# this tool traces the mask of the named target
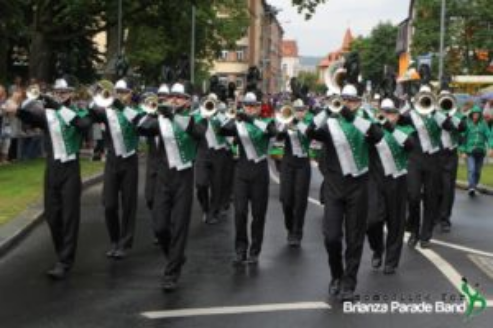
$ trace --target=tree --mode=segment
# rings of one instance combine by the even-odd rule
[[[395,52],[395,42],[397,38],[398,28],[390,23],[380,23],[373,29],[368,37],[359,37],[351,44],[351,50],[359,52],[361,64],[361,73],[364,80],[372,81],[373,85],[378,85],[383,81],[385,68],[386,66],[391,70],[395,71],[397,67],[397,56]]]
[[[312,17],[316,10],[318,6],[327,2],[327,0],[292,0],[292,2],[293,6],[297,7],[299,13],[304,13],[306,21],[307,20],[308,20]]]
[[[489,63],[493,60],[493,27],[490,23],[493,19],[493,3],[489,0],[472,0],[468,1],[458,0],[447,0],[446,30],[445,39],[446,50],[445,71],[451,74],[459,74],[467,72],[475,74],[484,74]],[[441,0],[418,0],[416,4],[417,14],[413,27],[415,31],[412,44],[412,56],[417,56],[430,53],[438,55],[440,44],[440,24]],[[435,56],[434,71],[436,73],[437,56]]]

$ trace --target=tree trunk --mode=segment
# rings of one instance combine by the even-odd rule
[[[39,31],[35,31],[33,34],[30,47],[29,70],[30,78],[35,78],[39,80],[44,81],[50,82],[52,77],[53,61],[53,57],[51,43],[47,38],[45,34]]]
[[[5,83],[7,82],[8,70],[8,65],[9,55],[8,57],[9,51],[9,46],[10,46],[7,38],[2,38],[2,40],[0,43],[0,83]]]

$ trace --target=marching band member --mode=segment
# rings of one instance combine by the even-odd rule
[[[379,127],[357,114],[361,105],[361,100],[354,85],[349,84],[342,89],[342,97],[344,105],[338,114],[330,114],[324,111],[319,114],[314,118],[314,122],[307,131],[308,137],[324,142],[326,149],[325,164],[326,168],[325,181],[325,200],[324,223],[323,229],[332,279],[329,286],[329,295],[334,296],[338,295],[342,301],[353,300],[357,281],[357,275],[362,254],[367,222],[366,221],[368,205],[368,143],[377,143],[383,137],[383,133]],[[346,242],[345,261],[343,261],[343,240],[344,232]]]
[[[219,216],[224,204],[224,195],[223,190],[225,187],[225,173],[227,169],[228,153],[228,144],[225,137],[219,134],[221,122],[218,118],[218,115],[223,116],[223,113],[218,112],[219,103],[215,94],[211,94],[207,98],[201,105],[200,110],[194,115],[194,119],[199,123],[204,120],[208,120],[207,130],[205,134],[199,141],[198,146],[195,166],[197,197],[204,213],[204,222],[208,224],[215,224],[219,222]]]
[[[194,172],[193,165],[196,155],[197,141],[204,135],[207,128],[207,120],[197,124],[191,116],[191,95],[185,91],[185,86],[179,82],[172,86],[168,105],[160,105],[156,114],[148,114],[141,119],[138,125],[139,133],[148,137],[159,136],[159,143],[157,149],[157,184],[154,198],[153,215],[155,232],[167,261],[162,280],[162,287],[165,292],[175,291],[181,273],[182,267],[186,261],[185,252],[193,202]]]
[[[284,153],[281,164],[280,179],[280,200],[282,204],[285,221],[285,226],[288,232],[288,244],[292,247],[299,247],[303,236],[303,230],[308,200],[311,176],[310,151],[310,140],[305,133],[313,118],[312,114],[307,112],[307,108],[300,98],[293,103],[293,110],[288,107],[282,107],[278,116],[278,121],[280,122],[278,139],[284,140]],[[288,110],[288,117],[283,117],[284,110]]]
[[[369,226],[367,233],[370,246],[373,252],[372,267],[379,268],[382,264],[382,257],[385,252],[384,274],[393,274],[399,264],[404,236],[407,205],[407,197],[406,178],[408,163],[408,154],[412,149],[414,140],[412,135],[414,131],[409,125],[399,125],[399,110],[392,99],[387,98],[382,101],[380,112],[381,117],[377,117],[383,128],[384,136],[381,141],[370,148],[370,174],[368,220]],[[386,240],[384,240],[384,225],[388,231]]]
[[[274,122],[269,119],[259,119],[260,105],[255,94],[250,92],[243,97],[244,112],[239,110],[235,119],[231,119],[223,124],[219,132],[225,136],[233,136],[237,139],[239,150],[239,158],[235,170],[234,193],[235,223],[236,232],[235,243],[236,256],[233,261],[234,265],[251,264],[256,264],[261,251],[264,233],[265,219],[268,203],[269,184],[270,180],[267,155],[270,138],[276,135]],[[251,244],[248,237],[248,224],[249,204],[251,207],[253,220],[251,226]]]
[[[110,250],[106,254],[107,258],[120,259],[125,258],[127,250],[132,247],[134,235],[137,205],[138,165],[137,147],[139,138],[136,131],[135,124],[139,117],[141,111],[131,106],[132,91],[125,80],[118,80],[115,86],[116,97],[112,103],[110,97],[106,103],[94,101],[90,111],[93,121],[105,124],[104,138],[108,152],[104,170],[103,203],[105,210],[105,220],[111,244]],[[121,215],[119,214],[121,205]]]
[[[82,141],[82,135],[90,126],[90,120],[87,115],[87,111],[74,107],[71,102],[74,88],[64,79],[57,79],[54,86],[54,99],[43,95],[38,96],[41,100],[29,98],[21,105],[19,109],[11,108],[23,122],[41,128],[45,133],[45,148],[47,153],[44,188],[44,215],[49,226],[57,257],[57,261],[52,269],[47,272],[48,277],[58,280],[65,278],[73,265],[76,253],[80,216],[81,178],[80,174],[79,151]],[[33,93],[40,93],[39,89]]]
[[[424,248],[429,246],[433,232],[434,222],[438,217],[438,189],[440,184],[439,163],[439,159],[438,155],[441,145],[441,127],[437,118],[434,97],[431,93],[431,89],[427,86],[422,86],[420,92],[416,95],[413,110],[409,111],[409,117],[405,116],[403,119],[413,126],[418,136],[416,144],[409,158],[409,164],[407,180],[408,190],[408,217],[407,224],[411,234],[407,244],[413,248],[420,242],[420,246]],[[421,202],[423,196],[423,215],[421,223]]]
[[[458,112],[455,98],[450,92],[445,90],[440,93],[438,102],[440,111],[449,119],[443,125],[441,132],[441,138],[442,148],[439,153],[439,158],[441,185],[441,195],[439,199],[439,221],[442,232],[450,232],[451,224],[450,220],[455,199],[455,194],[458,163],[458,147],[461,133],[465,131],[467,126],[465,116]]]

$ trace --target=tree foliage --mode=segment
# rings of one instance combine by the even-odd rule
[[[351,44],[351,50],[356,51],[360,54],[361,66],[361,73],[364,80],[370,80],[375,85],[380,84],[384,76],[384,72],[386,66],[391,70],[395,71],[397,67],[397,56],[395,52],[395,45],[398,31],[397,27],[389,23],[380,23],[372,30],[369,36],[365,37],[359,37]]]
[[[305,17],[306,20],[308,20],[312,17],[315,12],[317,7],[322,4],[326,3],[329,0],[292,0],[292,2],[293,6],[297,7],[299,13],[303,13]]]
[[[489,0],[447,0],[447,8],[445,41],[446,51],[446,71],[451,74],[469,73],[484,74],[489,63],[493,58],[493,27],[491,23],[493,19],[493,2]],[[418,0],[416,4],[417,14],[413,25],[415,31],[412,43],[412,49],[413,57],[429,53],[438,54],[440,49],[440,32],[441,0]]]

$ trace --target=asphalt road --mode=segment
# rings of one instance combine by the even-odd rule
[[[0,260],[0,327],[274,327],[442,327],[491,327],[493,316],[491,307],[479,315],[467,321],[465,314],[347,314],[341,305],[327,298],[329,271],[321,233],[322,208],[316,203],[321,176],[314,171],[304,239],[301,250],[287,248],[281,208],[278,201],[279,189],[274,177],[272,181],[264,247],[258,266],[237,270],[230,265],[233,254],[233,222],[232,217],[215,226],[207,226],[202,223],[199,209],[195,202],[187,254],[188,260],[183,271],[179,288],[174,294],[165,294],[158,288],[164,264],[160,249],[153,245],[149,216],[143,201],[142,182],[140,190],[136,244],[127,259],[117,262],[109,260],[104,256],[108,243],[100,199],[101,185],[94,186],[84,193],[78,257],[70,278],[62,282],[52,282],[43,275],[55,259],[47,227],[44,223],[37,228],[15,249]],[[471,260],[471,254],[488,265],[488,252],[493,253],[493,219],[491,214],[493,199],[486,196],[469,199],[463,192],[458,192],[452,233],[445,235],[436,232],[435,239],[450,244],[434,245],[431,252],[425,253],[405,247],[400,268],[395,276],[384,276],[381,271],[374,271],[370,265],[371,252],[366,248],[359,275],[358,293],[365,304],[372,303],[367,298],[382,297],[405,299],[409,303],[416,303],[422,299],[434,302],[443,298],[450,303],[459,296],[457,285],[452,283],[460,275],[479,285],[479,289],[488,299],[493,300],[493,280]],[[179,317],[151,319],[142,314],[156,310],[158,316],[170,314],[170,310],[191,310]],[[316,309],[302,309],[303,305],[315,303],[316,307],[326,305]],[[230,314],[211,314],[235,306]],[[197,316],[196,308],[205,309],[206,316]],[[291,310],[279,311],[279,306],[291,306]]]

